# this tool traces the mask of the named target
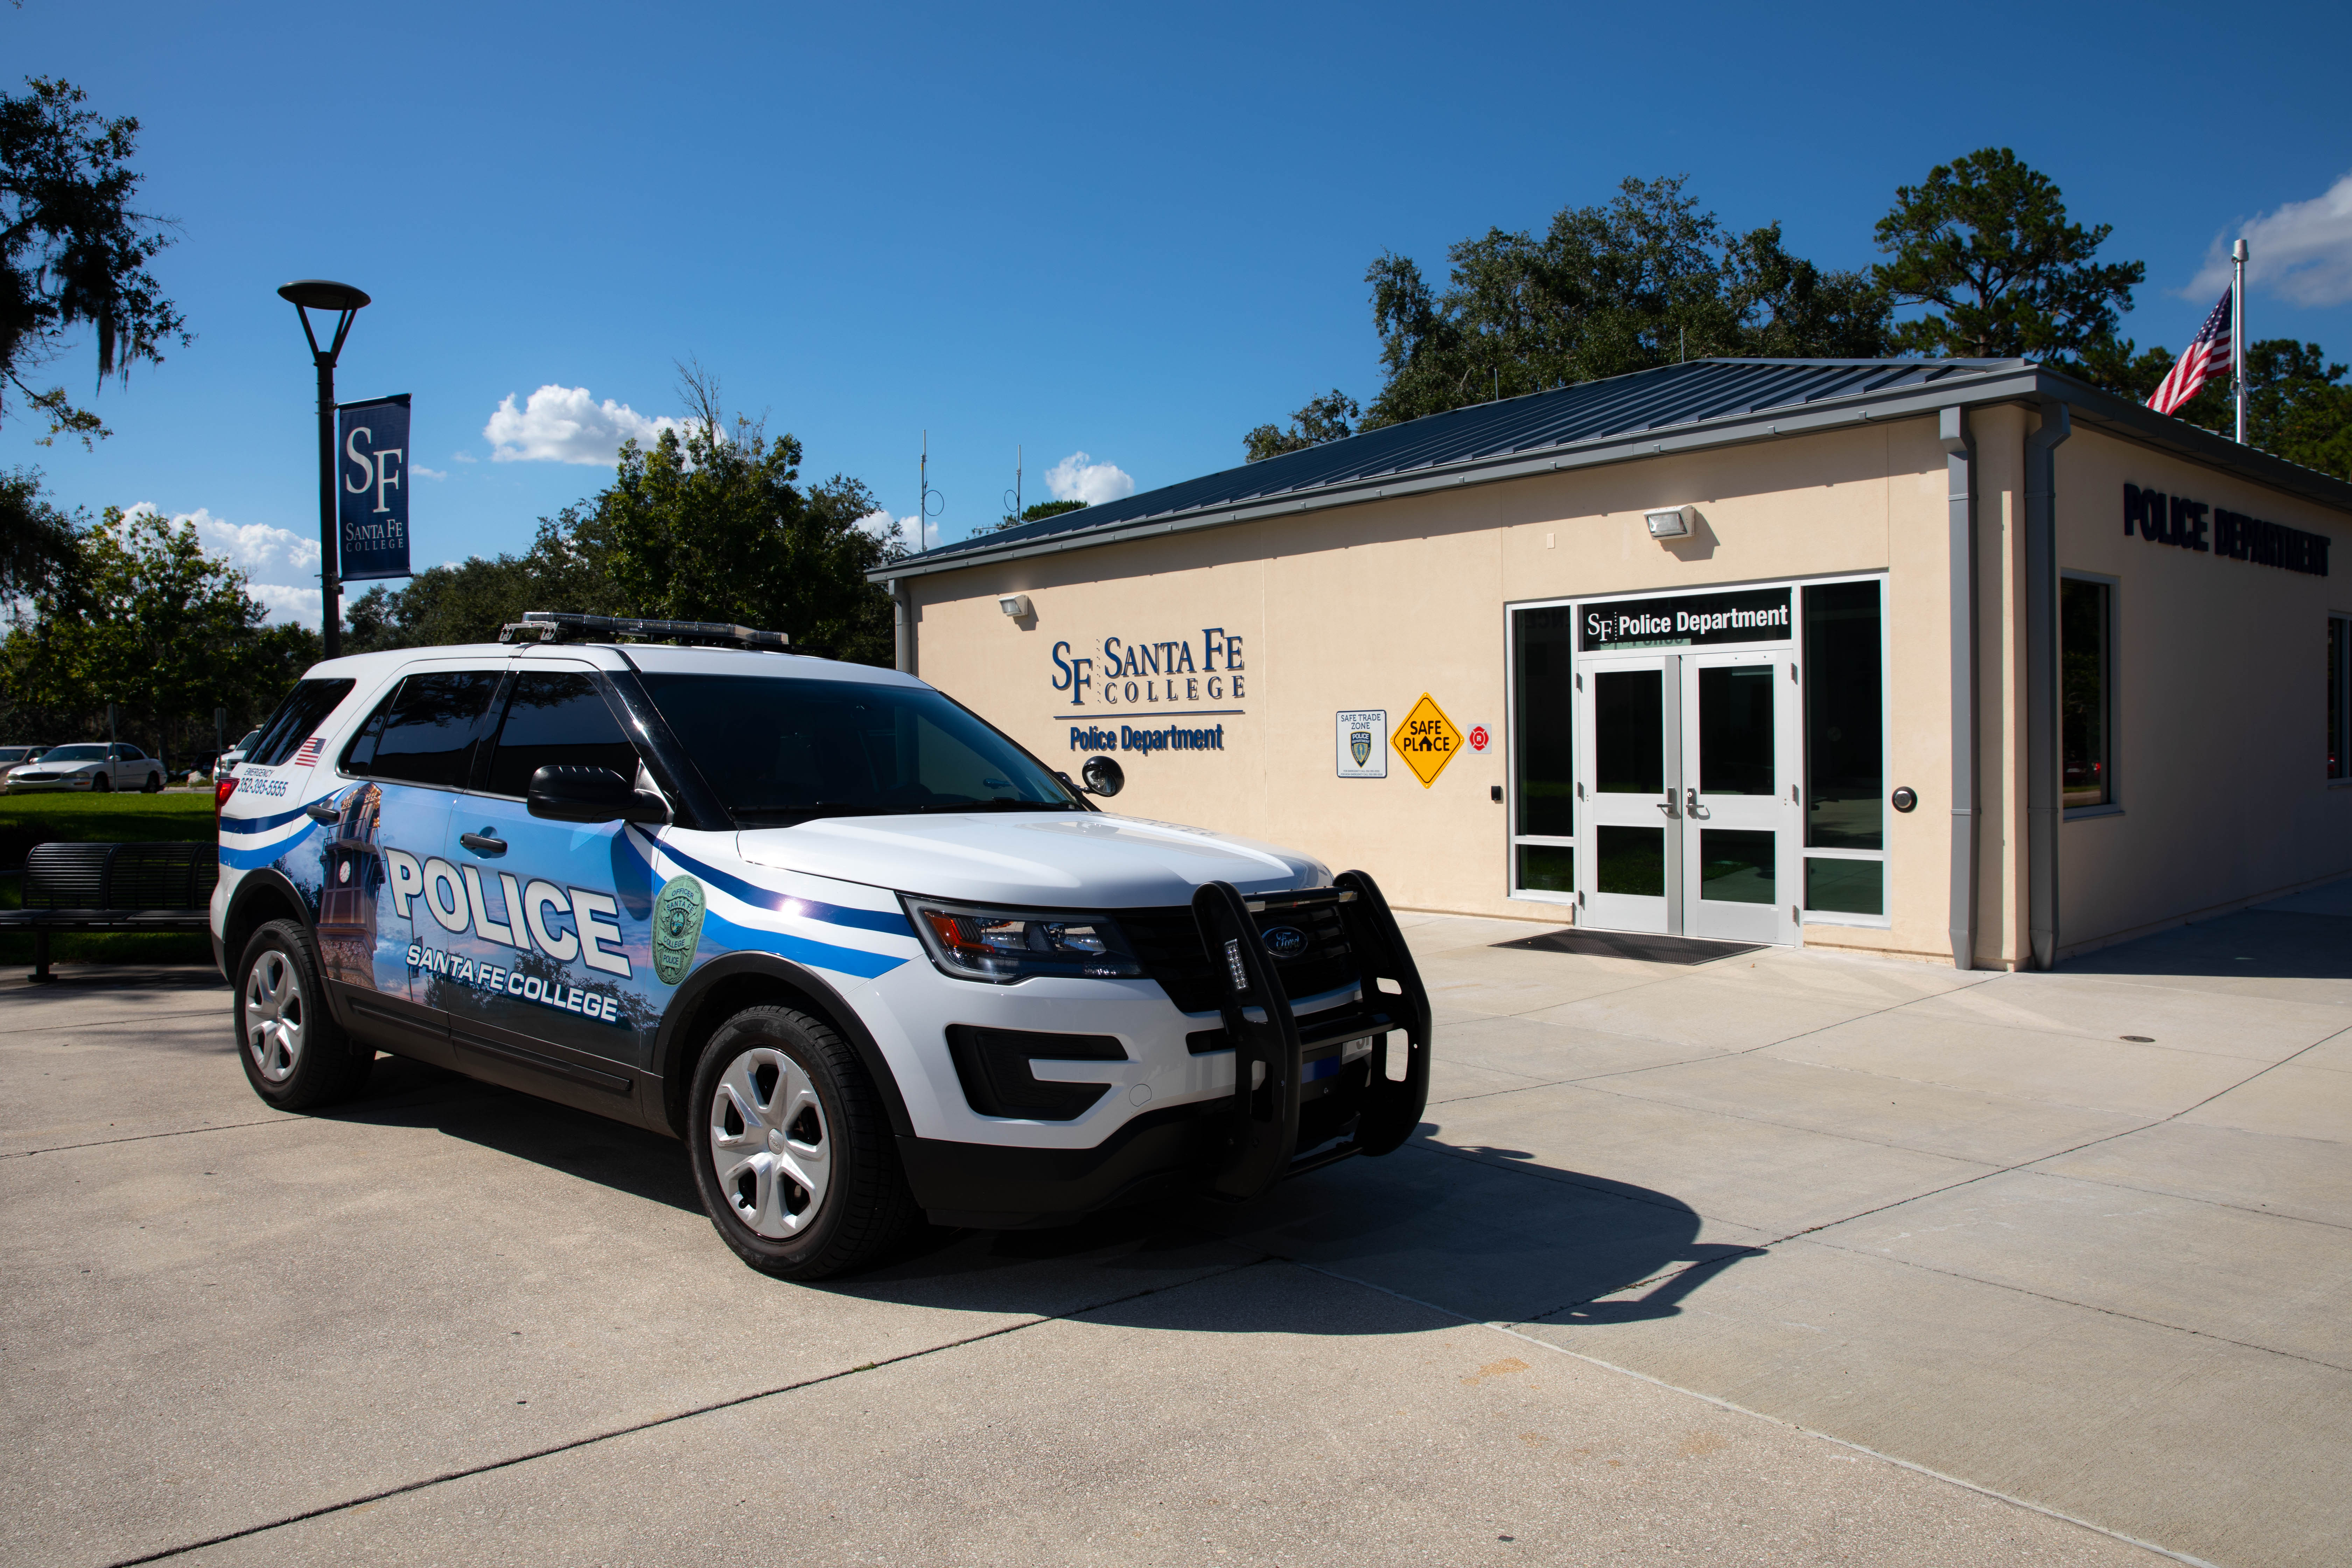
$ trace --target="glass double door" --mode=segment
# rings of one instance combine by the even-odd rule
[[[1581,923],[1610,929],[1765,942],[1797,942],[1801,829],[1800,710],[1790,653],[1629,655],[1580,660],[1578,795],[1582,818],[1579,886]]]

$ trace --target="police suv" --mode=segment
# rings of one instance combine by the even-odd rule
[[[356,1094],[382,1049],[677,1136],[719,1234],[750,1265],[786,1278],[814,1279],[871,1262],[918,1220],[990,1228],[1056,1224],[1108,1205],[1191,1191],[1245,1201],[1290,1173],[1402,1144],[1425,1106],[1429,1004],[1389,910],[1370,878],[1253,841],[1100,811],[1122,780],[1113,759],[1092,758],[1076,784],[940,692],[905,674],[788,654],[782,635],[732,626],[535,613],[495,643],[339,658],[313,668],[265,725],[235,777],[220,780],[220,879],[210,918],[249,1081],[273,1107],[306,1109]]]

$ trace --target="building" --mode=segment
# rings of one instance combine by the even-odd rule
[[[2330,574],[2352,529],[2352,488],[2021,361],[1715,361],[1681,364],[1438,415],[910,556],[874,574],[899,600],[900,660],[1074,775],[1087,754],[1117,755],[1129,781],[1116,809],[1282,842],[1373,873],[1398,905],[1694,936],[1858,949],[1986,968],[2025,968],[2352,871],[2352,784],[2346,760],[2352,583]]]

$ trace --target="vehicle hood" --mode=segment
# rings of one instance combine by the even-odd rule
[[[738,852],[751,863],[961,901],[1108,910],[1188,904],[1196,887],[1222,879],[1248,893],[1329,886],[1328,868],[1308,856],[1245,839],[1171,824],[1105,814],[983,814],[822,818],[792,827],[742,831]]]

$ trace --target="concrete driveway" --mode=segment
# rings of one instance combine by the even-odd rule
[[[386,1058],[369,1100],[324,1118],[273,1115],[243,1085],[215,976],[62,969],[63,984],[0,988],[0,1562],[1060,1562],[2025,1563],[2336,1562],[2352,1532],[2352,1331],[2341,1305],[2352,1279],[2352,889],[2113,949],[2053,975],[1992,976],[1773,950],[1689,966],[1496,947],[1530,926],[1408,916],[1443,1021],[1430,1124],[1406,1151],[1307,1177],[1251,1212],[1173,1205],[1057,1234],[936,1234],[882,1273],[821,1289],[773,1283],[736,1265],[700,1216],[676,1143]]]

